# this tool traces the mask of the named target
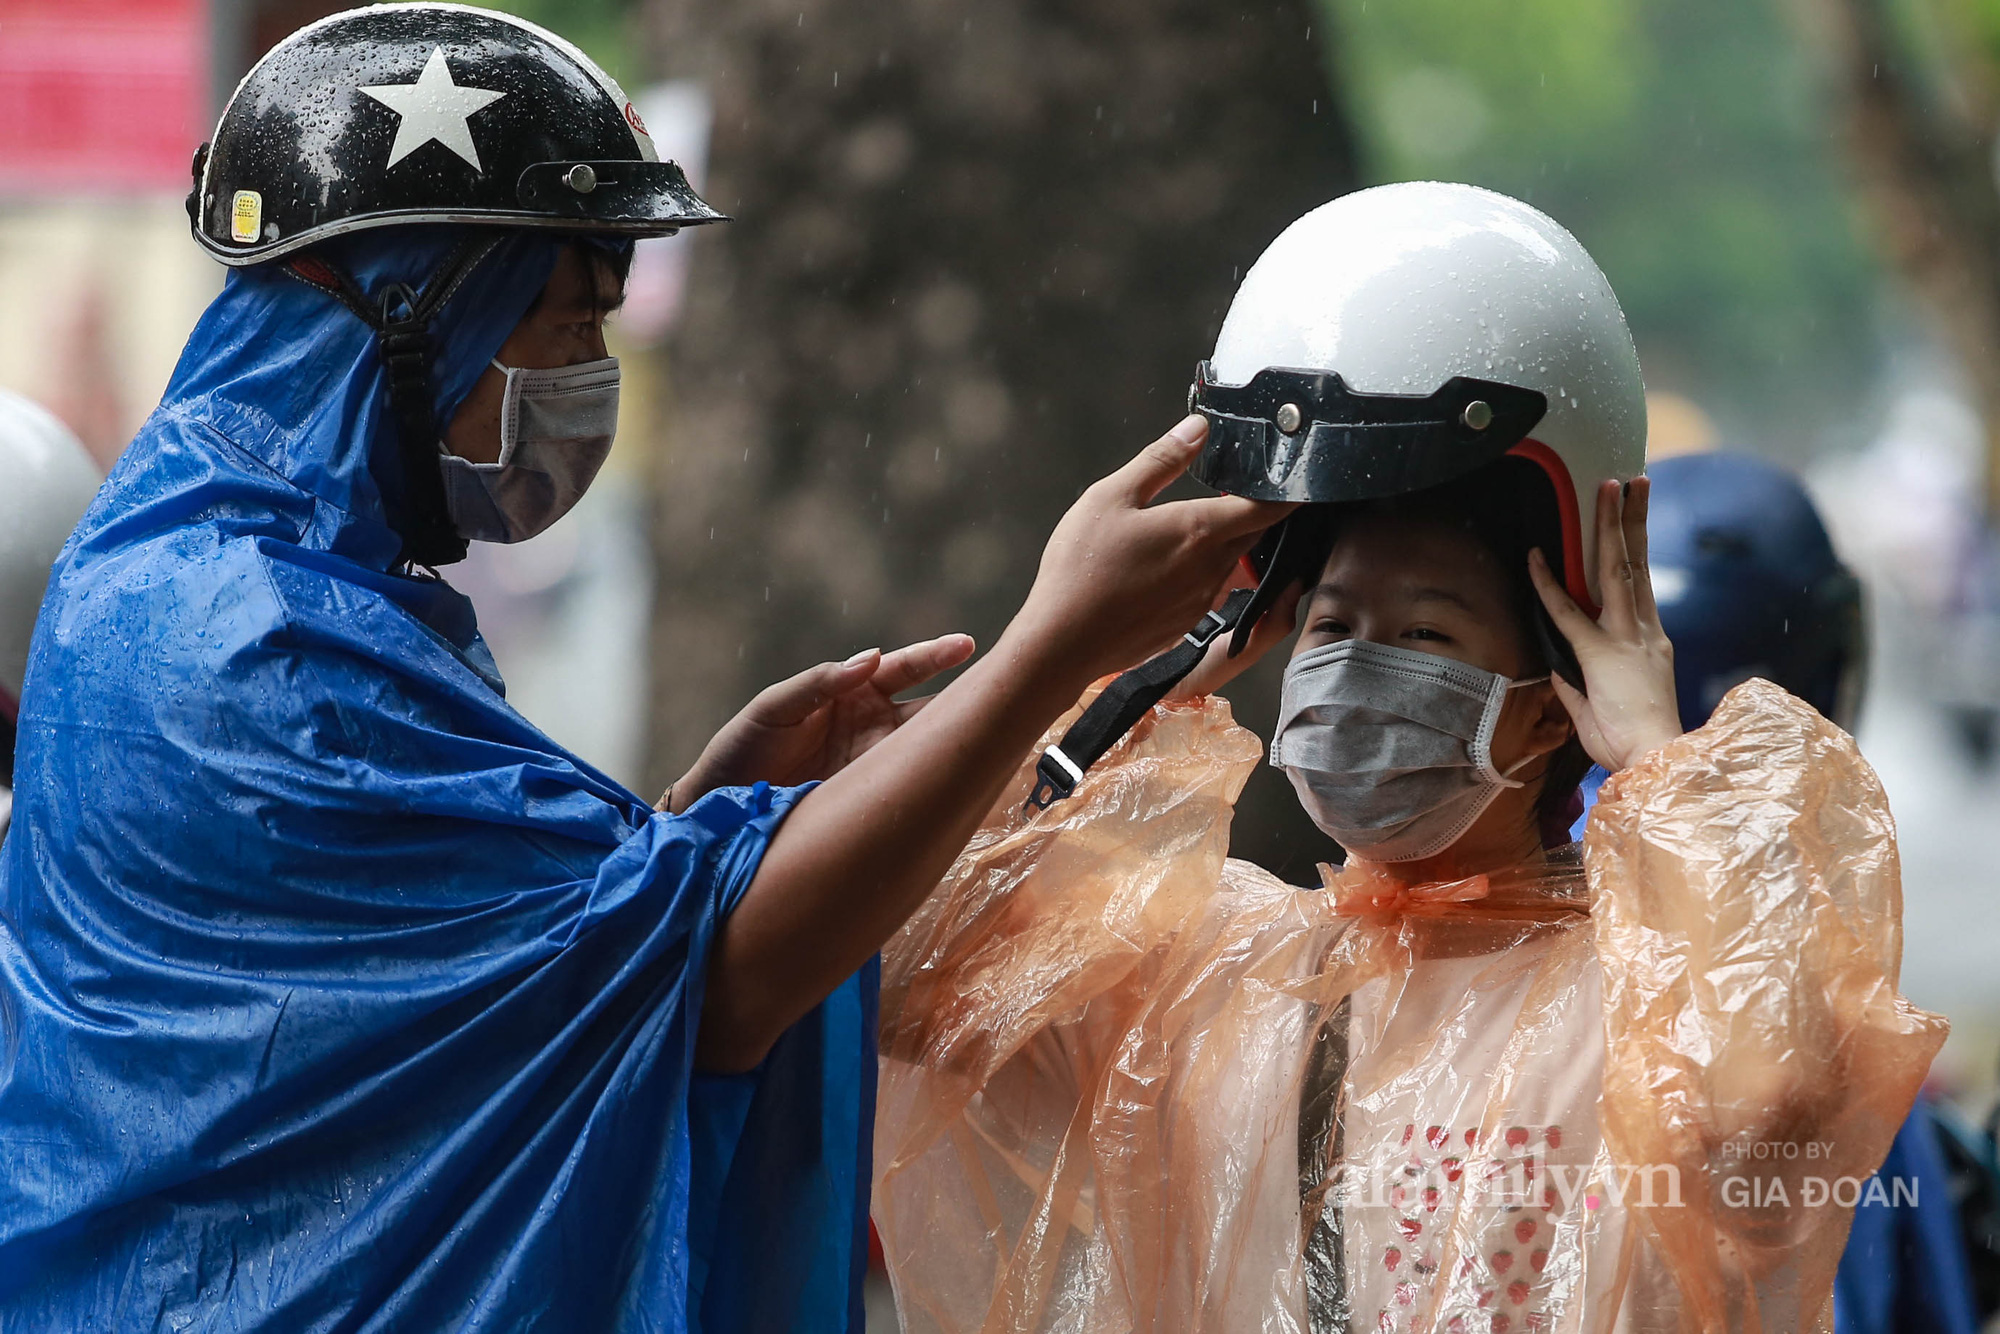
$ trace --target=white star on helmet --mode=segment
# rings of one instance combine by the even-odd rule
[[[452,151],[477,170],[484,171],[468,126],[470,116],[506,93],[455,85],[442,48],[434,46],[424,67],[414,84],[364,86],[358,90],[393,110],[401,117],[387,164],[389,168],[425,144],[435,141]]]

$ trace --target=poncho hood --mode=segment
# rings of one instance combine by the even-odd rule
[[[373,331],[335,300],[290,275],[282,264],[229,270],[225,288],[198,322],[157,412],[212,433],[300,493],[290,504],[275,495],[269,502],[289,538],[302,547],[337,554],[379,571],[387,568],[401,544],[389,525],[388,504],[402,495],[399,443]],[[435,421],[447,423],[548,280],[562,241],[519,232],[500,242],[441,309],[434,323],[433,408]],[[463,230],[438,226],[359,234],[322,247],[326,258],[345,269],[371,297],[397,282],[418,291],[458,245]],[[125,522],[160,512],[178,522],[169,490],[152,503],[118,507]]]

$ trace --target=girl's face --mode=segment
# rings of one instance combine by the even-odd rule
[[[1543,672],[1510,593],[1510,583],[1526,573],[1504,571],[1482,542],[1453,526],[1396,515],[1364,513],[1345,526],[1316,586],[1301,601],[1301,632],[1293,655],[1334,642],[1356,639],[1450,658],[1516,680]],[[1569,738],[1573,725],[1547,681],[1510,691],[1492,740],[1495,767],[1530,781],[1520,788],[1503,790],[1466,834],[1438,857],[1397,865],[1397,873],[1415,880],[1442,879],[1528,860],[1540,851],[1540,824],[1536,808],[1546,758]]]
[[[1508,589],[1525,572],[1503,572],[1490,552],[1473,537],[1447,524],[1425,524],[1402,516],[1363,514],[1347,525],[1331,553],[1317,588],[1309,590],[1302,604],[1302,632],[1293,654],[1351,638],[1447,657],[1514,679],[1528,674],[1536,658],[1526,641]]]

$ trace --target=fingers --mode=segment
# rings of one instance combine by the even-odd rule
[[[1302,590],[1295,582],[1277,598],[1252,631],[1242,653],[1232,658],[1228,651],[1234,636],[1223,636],[1210,646],[1200,663],[1172,692],[1172,699],[1192,699],[1213,693],[1244,672],[1274,647],[1284,642],[1296,626]]]
[[[1556,579],[1542,551],[1536,547],[1529,554],[1529,573],[1535,588],[1552,620],[1574,648],[1590,641],[1591,637],[1602,633],[1601,629],[1577,604]]]
[[[800,724],[829,699],[847,693],[873,678],[883,660],[880,649],[870,648],[857,653],[842,663],[822,663],[766,688],[754,698],[746,711],[755,722],[767,726],[784,727]]]
[[[900,692],[967,661],[976,647],[970,635],[952,634],[910,645],[885,656],[878,648],[865,649],[841,663],[822,663],[766,688],[753,699],[745,712],[753,722],[765,727],[790,727],[802,723],[830,701],[869,684],[886,696]]]
[[[1303,584],[1295,582],[1279,595],[1253,630],[1243,655],[1253,661],[1276,644],[1283,641],[1296,629],[1299,611],[1305,591]]]
[[[1302,580],[1296,584],[1274,604],[1271,614],[1273,622],[1281,627],[1276,632],[1276,637],[1281,640],[1298,627],[1300,612],[1305,605],[1310,580]]]
[[[923,683],[940,673],[961,665],[972,656],[976,645],[968,634],[951,634],[903,647],[886,655],[870,680],[873,687],[887,697]]]
[[[1589,702],[1586,697],[1558,675],[1551,674],[1550,682],[1559,700],[1578,729],[1579,735],[1583,732]]]
[[[1294,583],[1277,597],[1252,630],[1242,652],[1231,661],[1230,676],[1237,675],[1259,660],[1268,652],[1288,639],[1296,628],[1304,590],[1300,584]],[[1233,636],[1223,636],[1211,650],[1226,655]]]
[[[1603,612],[1602,625],[1615,632],[1627,632],[1633,624],[1632,569],[1626,546],[1621,516],[1624,487],[1614,480],[1603,483],[1598,489],[1596,511],[1598,580]]]
[[[1650,479],[1641,475],[1625,485],[1621,527],[1627,558],[1638,565],[1644,565],[1648,559],[1647,518],[1649,510]]]
[[[1112,475],[1110,479],[1135,507],[1145,506],[1185,471],[1198,454],[1207,434],[1207,421],[1198,415],[1190,414]]]
[[[1649,551],[1647,528],[1650,497],[1650,479],[1641,476],[1630,483],[1626,494],[1623,521],[1623,528],[1628,558],[1632,566],[1635,611],[1642,626],[1653,626],[1658,624],[1658,611],[1650,578]]]
[[[1253,540],[1299,507],[1297,503],[1257,501],[1235,496],[1226,495],[1175,502],[1179,506],[1186,507],[1185,513],[1214,537],[1227,543],[1248,537]]]

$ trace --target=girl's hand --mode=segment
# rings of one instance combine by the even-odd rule
[[[841,663],[823,663],[765,689],[715,735],[692,767],[668,789],[656,808],[678,814],[715,788],[765,781],[783,787],[825,779],[880,742],[927,703],[929,697],[898,703],[893,697],[967,661],[975,647],[969,635],[955,634],[911,645],[886,655],[871,648]]]
[[[1661,626],[1647,563],[1646,520],[1650,483],[1642,476],[1623,488],[1617,481],[1605,481],[1597,496],[1599,584],[1604,603],[1602,618],[1594,622],[1560,586],[1539,549],[1530,554],[1530,575],[1549,614],[1572,647],[1582,671],[1587,695],[1555,676],[1551,681],[1590,757],[1609,772],[1621,771],[1680,734],[1671,646]]]

